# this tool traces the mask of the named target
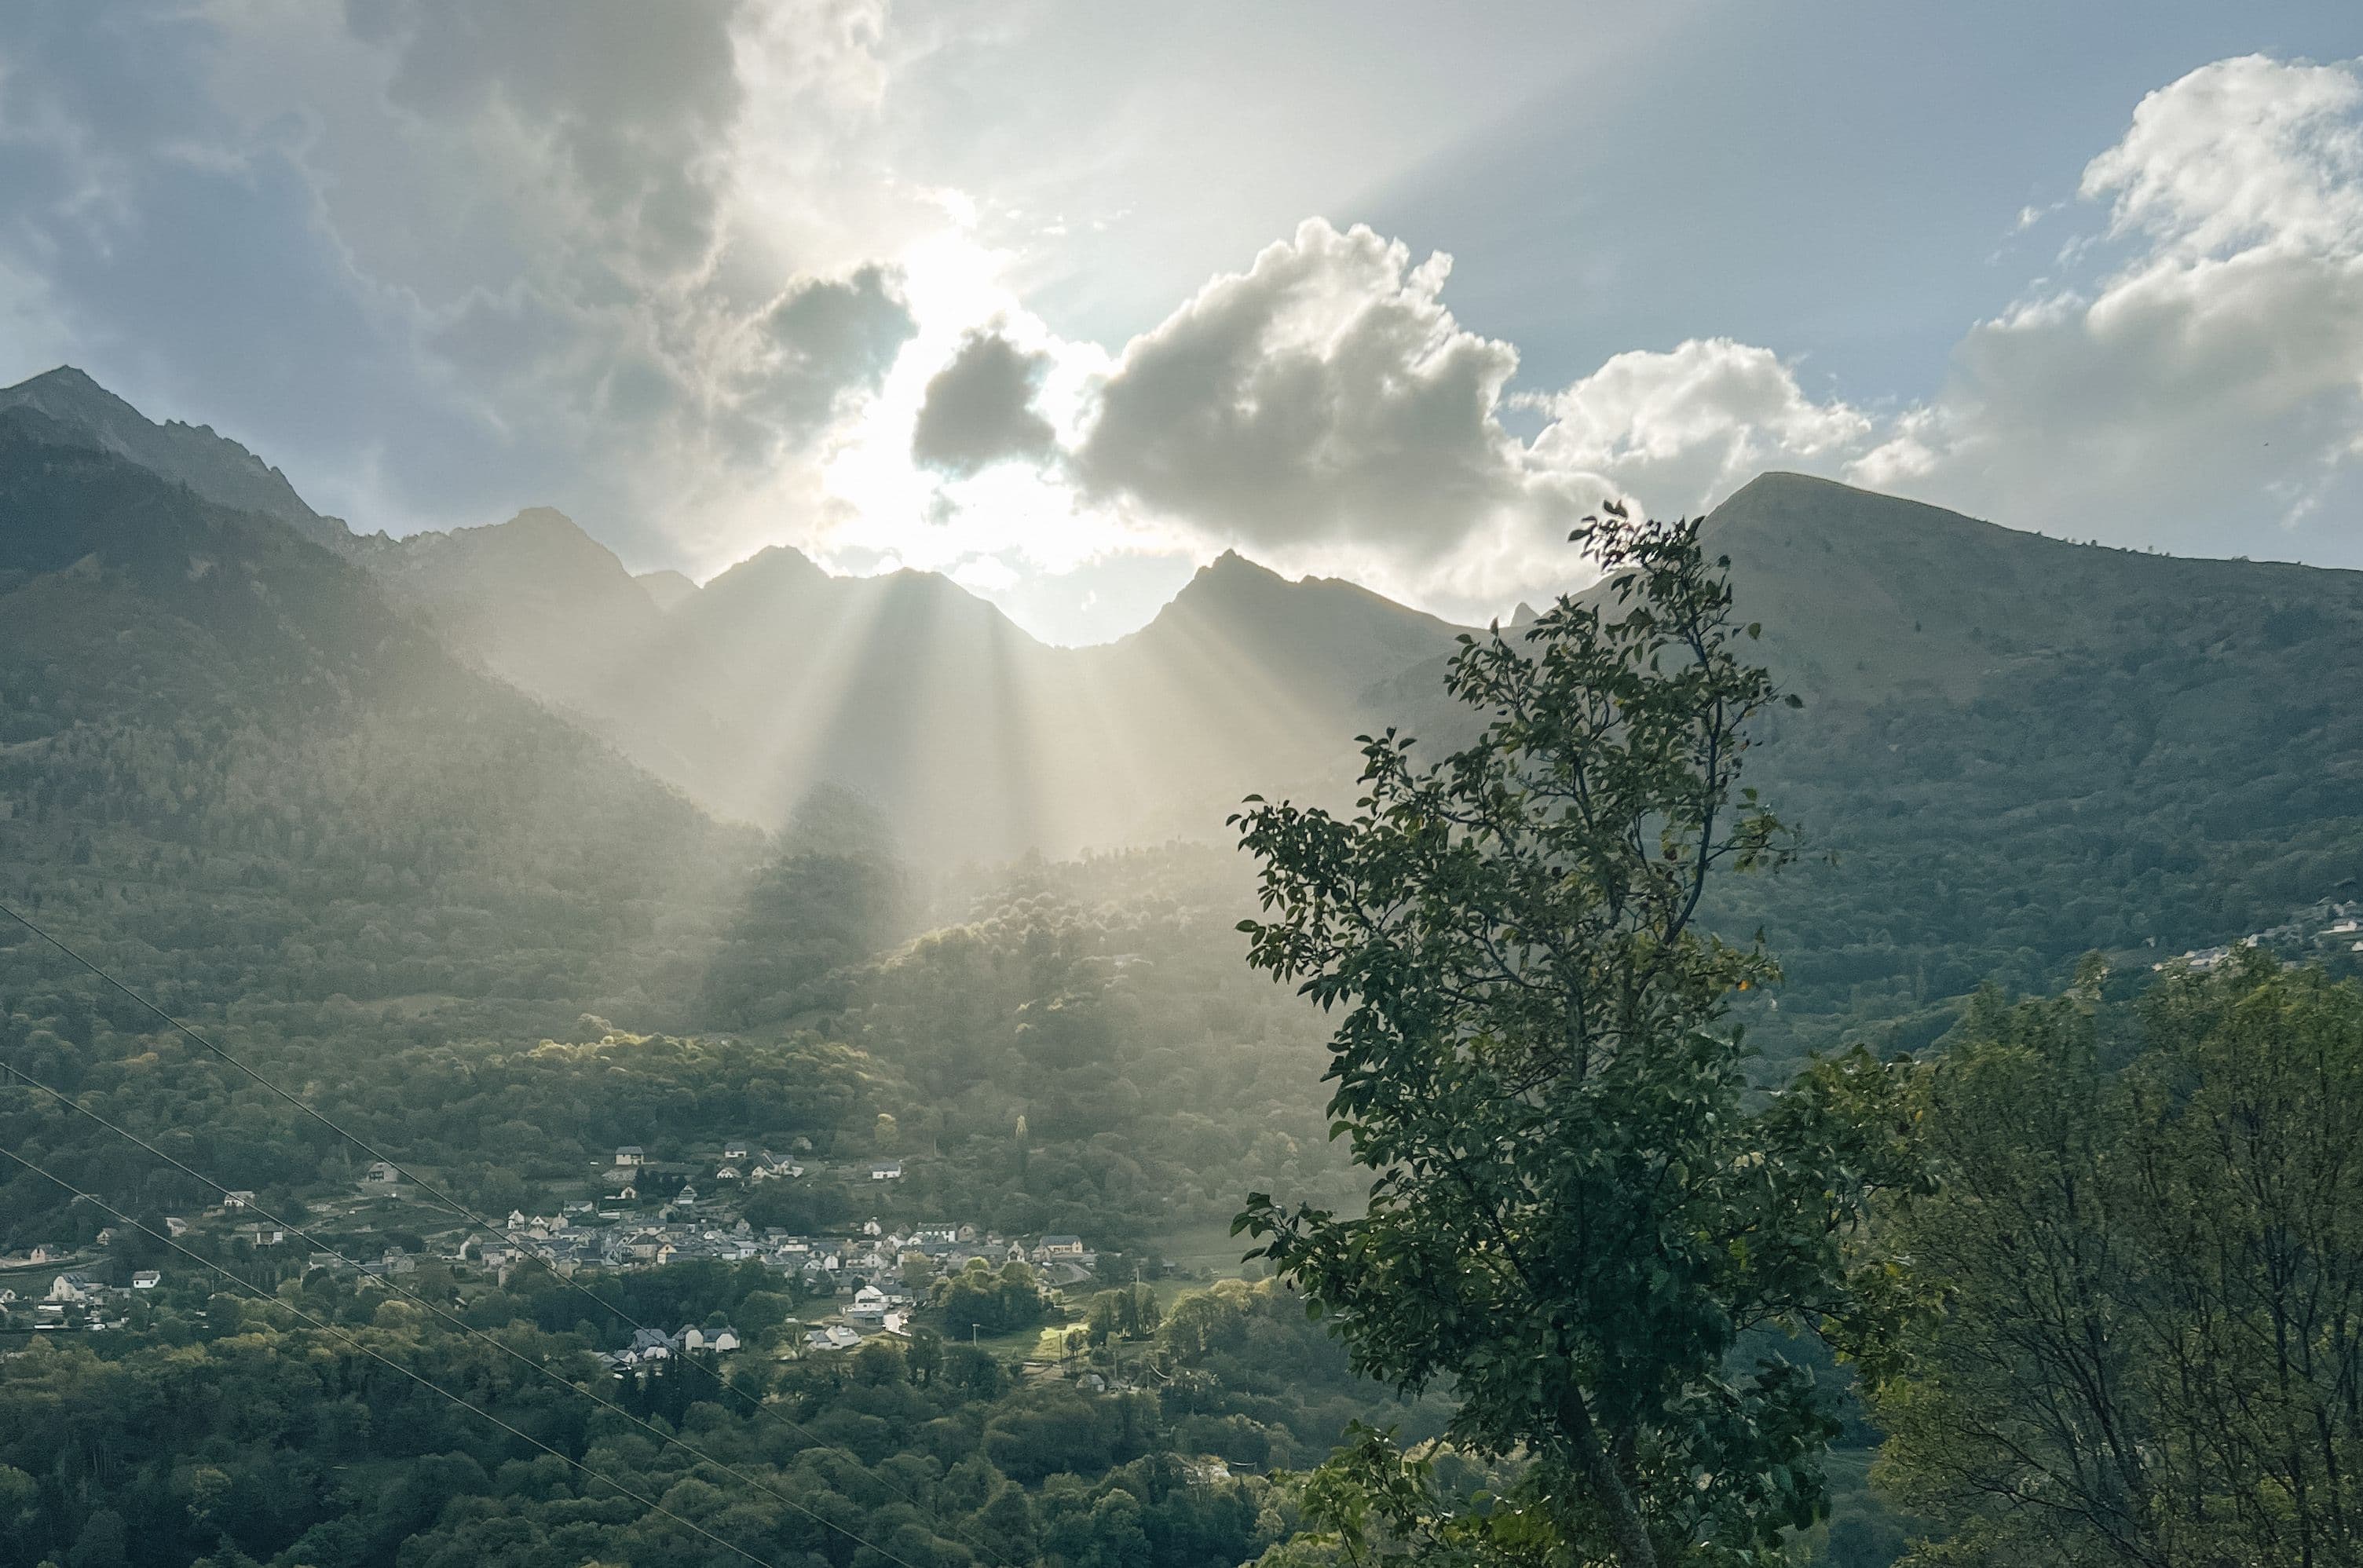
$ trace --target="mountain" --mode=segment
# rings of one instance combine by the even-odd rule
[[[635,578],[660,611],[669,611],[696,595],[700,586],[685,575],[676,570],[661,569],[638,574]]]
[[[1342,582],[1289,581],[1231,555],[1206,569],[1145,629],[1111,646],[1054,649],[1034,640],[990,604],[937,574],[906,571],[863,579],[835,578],[795,551],[773,547],[712,580],[635,662],[660,688],[695,697],[740,744],[702,783],[729,812],[774,823],[818,784],[848,786],[880,804],[910,844],[937,853],[996,856],[1220,834],[1222,817],[1240,796],[1273,777],[1331,780],[1350,751],[1355,705],[1371,675],[1424,660],[1448,646],[1457,629]]]
[[[1773,472],[1740,489],[1703,521],[1703,542],[1730,558],[1736,613],[1763,625],[1759,655],[1804,708],[1765,714],[1747,777],[1814,852],[1777,878],[1726,883],[1718,917],[1737,936],[1761,928],[1788,971],[1788,991],[1753,1010],[1758,1038],[1778,1057],[1877,1022],[1910,1043],[1943,1029],[1961,996],[1994,976],[2026,990],[2057,985],[2083,952],[2102,949],[2132,966],[2266,928],[2327,896],[2353,897],[2363,867],[2363,574],[2286,564],[2162,557],[2048,538],[1825,480]],[[1469,737],[1472,717],[1441,701],[1439,659],[1389,682],[1380,701],[1435,756]]]
[[[1749,776],[1824,856],[1726,894],[1719,917],[1736,933],[1761,928],[1789,965],[1790,988],[1755,1021],[1768,1049],[1787,1054],[1877,1020],[1916,1038],[1942,1028],[1958,997],[1990,976],[2046,987],[2092,947],[2136,964],[2266,927],[2363,876],[2363,709],[2344,695],[2363,687],[2363,575],[2269,563],[2180,559],[2077,545],[1814,479],[1769,473],[1732,495],[1703,525],[1709,547],[1730,557],[1739,612],[1765,625],[1761,655],[1806,707],[1766,716]],[[1337,580],[1289,580],[1233,554],[1209,564],[1140,632],[1101,647],[1048,648],[955,583],[926,572],[840,579],[793,549],[769,548],[660,609],[649,587],[560,513],[539,508],[492,527],[346,544],[386,598],[415,612],[452,649],[538,699],[717,814],[775,828],[825,786],[860,796],[922,861],[1223,837],[1223,815],[1248,791],[1337,802],[1350,798],[1356,733],[1397,723],[1435,757],[1469,734],[1476,718],[1444,700],[1440,679],[1458,629]],[[145,423],[83,378],[58,371],[13,391],[8,418],[166,476],[212,470],[283,480],[217,436]],[[224,580],[216,547],[120,536],[115,545],[202,597]],[[299,579],[340,604],[366,580],[290,570],[265,602],[285,604]],[[66,582],[90,543],[69,529],[38,569]],[[87,627],[120,625],[128,602],[84,609]],[[319,679],[361,690],[365,672],[324,661]],[[52,525],[32,510],[24,550]]]
[[[776,827],[817,787],[848,788],[876,804],[921,854],[989,856],[1214,834],[1237,798],[1275,777],[1314,788],[1351,758],[1356,704],[1372,675],[1424,661],[1448,646],[1457,629],[1342,581],[1290,581],[1230,554],[1205,569],[1146,629],[1105,647],[1056,648],[1037,643],[993,606],[937,574],[904,571],[867,578],[835,577],[793,548],[771,547],[659,610],[643,585],[561,514],[542,508],[495,526],[383,542],[365,557],[390,590],[491,669],[575,717],[720,814]]]
[[[236,442],[216,434],[210,426],[168,422],[159,425],[76,368],[62,366],[0,392],[0,409],[29,408],[51,421],[62,436],[124,458],[221,506],[276,518],[319,545],[342,549],[350,537],[341,522],[317,514],[301,500],[283,474]]]
[[[216,504],[23,403],[0,412],[0,890],[97,944],[131,979],[186,1000],[318,1004],[342,995],[466,1009],[518,998],[570,1019],[590,1000],[658,1006],[650,998],[693,982],[660,977],[651,933],[665,925],[669,964],[727,923],[728,888],[760,851],[753,836],[719,828],[687,801],[527,697],[460,660],[358,566],[303,537],[280,518]],[[41,955],[10,941],[0,955],[3,992]]]
[[[120,456],[220,505],[275,518],[364,566],[394,603],[416,613],[456,651],[597,734],[717,814],[778,828],[815,788],[847,787],[873,802],[909,847],[926,856],[1005,856],[1221,834],[1222,818],[1245,792],[1277,782],[1313,791],[1346,775],[1364,689],[1449,646],[1457,629],[1340,580],[1289,580],[1229,553],[1208,567],[1145,629],[1101,648],[1053,648],[1035,641],[988,602],[935,573],[837,578],[792,548],[765,549],[700,588],[673,573],[638,578],[559,511],[535,507],[492,526],[358,539],[305,506],[276,470],[211,432],[153,425],[77,371],[57,370],[0,395],[48,410],[83,444]]]

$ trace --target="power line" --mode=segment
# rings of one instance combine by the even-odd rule
[[[484,1232],[507,1242],[507,1231],[439,1187],[416,1176],[372,1144],[262,1075],[87,958],[14,908],[0,902],[0,911],[134,1003],[279,1099],[340,1136]],[[843,1454],[874,1481],[920,1511],[932,1516],[935,1511],[841,1444],[831,1443],[785,1414],[735,1387],[716,1370],[693,1361],[723,1392],[736,1397],[760,1417],[770,1416],[818,1448]],[[527,1254],[553,1277],[638,1331],[652,1327],[528,1251]],[[969,1541],[1004,1568],[1015,1568],[1009,1559],[972,1534]]]
[[[549,1367],[460,1319],[442,1306],[385,1276],[378,1276],[388,1288],[447,1321],[464,1333],[484,1342],[551,1382],[578,1394],[635,1423],[653,1436],[724,1472],[903,1568],[915,1568],[905,1560],[826,1517],[759,1478],[711,1455],[689,1442],[552,1371]],[[58,1091],[18,1072],[15,1077],[135,1144],[206,1187],[226,1195],[232,1189],[201,1174],[143,1138]],[[283,1228],[351,1267],[361,1265],[311,1232],[255,1205],[249,1205],[265,1221]]]
[[[78,1198],[94,1204],[122,1223],[130,1225],[227,1279],[266,1303],[284,1309],[312,1327],[335,1335],[356,1351],[397,1372],[500,1429],[540,1449],[656,1513],[660,1514],[761,1568],[775,1568],[768,1561],[627,1487],[609,1475],[515,1427],[488,1411],[367,1345],[341,1329],[276,1297],[232,1271],[159,1232],[91,1193],[83,1191],[13,1150],[0,1147],[0,1154]]]

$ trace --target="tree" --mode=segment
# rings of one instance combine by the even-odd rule
[[[2285,970],[2253,950],[2211,975],[2169,975],[2129,1013],[2105,1002],[2097,963],[2064,996],[2010,1006],[1987,993],[1914,1088],[1938,1187],[1897,1207],[1892,1246],[1928,1309],[1901,1318],[1870,1346],[1873,1409],[1890,1432],[1879,1475],[1951,1532],[1943,1560],[2205,1568],[2229,1562],[2351,1562],[2363,1529],[2363,992],[2309,970]]]
[[[1451,1437],[1480,1456],[1527,1453],[1526,1499],[1570,1554],[1636,1567],[1740,1558],[1814,1517],[1823,1497],[1817,1456],[1834,1429],[1805,1373],[1778,1359],[1727,1375],[1736,1337],[1759,1323],[1798,1323],[1845,1300],[1841,1236],[1857,1218],[1862,1187],[1836,1072],[1756,1109],[1748,1097],[1741,1032],[1725,1020],[1730,994],[1778,978],[1760,945],[1732,946],[1695,920],[1712,876],[1780,866],[1793,853],[1787,830],[1738,780],[1751,717],[1780,698],[1768,674],[1738,654],[1758,629],[1734,622],[1725,560],[1706,561],[1694,523],[1640,523],[1614,505],[1574,533],[1607,573],[1592,598],[1562,597],[1517,636],[1463,637],[1445,686],[1486,722],[1471,745],[1423,769],[1395,731],[1363,739],[1362,796],[1353,818],[1253,798],[1236,823],[1261,867],[1262,919],[1245,922],[1252,963],[1344,1016],[1332,1042],[1330,1120],[1372,1177],[1363,1219],[1253,1196],[1237,1222],[1345,1341],[1358,1370],[1409,1391],[1448,1378],[1462,1400]]]

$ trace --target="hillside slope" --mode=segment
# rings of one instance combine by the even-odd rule
[[[1725,886],[1717,918],[1737,936],[1761,927],[1789,972],[1788,991],[1753,1019],[1769,1050],[1783,1054],[1830,1041],[1850,1025],[1902,1021],[1903,1040],[1927,1038],[1951,1016],[1951,1001],[1991,977],[2026,988],[2057,983],[2081,953],[2099,948],[2135,965],[2267,927],[2363,878],[2363,574],[2280,564],[2153,556],[2042,537],[1825,480],[1768,473],[1710,513],[1702,537],[1730,558],[1737,613],[1763,624],[1762,657],[1806,707],[1764,716],[1748,778],[1804,836],[1815,857],[1774,878]],[[1441,701],[1439,660],[1387,685],[1370,719],[1401,720],[1435,756],[1470,733],[1470,716]]]
[[[569,1016],[594,999],[638,996],[653,979],[639,958],[658,925],[721,922],[723,888],[759,846],[715,827],[693,805],[513,690],[457,662],[425,628],[387,603],[365,574],[270,517],[215,505],[22,407],[0,413],[0,890],[91,939],[133,979],[183,1003],[415,996],[541,998]],[[14,937],[0,937],[6,963],[47,975],[54,961]]]

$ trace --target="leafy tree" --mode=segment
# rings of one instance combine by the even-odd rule
[[[1362,1219],[1252,1195],[1237,1222],[1347,1342],[1357,1369],[1409,1391],[1448,1378],[1463,1400],[1451,1434],[1476,1455],[1530,1454],[1527,1498],[1564,1552],[1644,1568],[1664,1562],[1746,1561],[1815,1515],[1824,1495],[1817,1457],[1835,1428],[1802,1370],[1775,1358],[1727,1375],[1734,1341],[1752,1325],[1800,1322],[1846,1297],[1840,1237],[1858,1214],[1852,1141],[1824,1085],[1751,1106],[1739,1031],[1724,1021],[1729,996],[1778,977],[1760,947],[1729,945],[1694,923],[1712,875],[1780,866],[1793,853],[1782,824],[1738,783],[1750,718],[1779,699],[1768,674],[1739,656],[1757,628],[1735,624],[1724,561],[1707,562],[1693,523],[1659,525],[1611,507],[1573,534],[1607,571],[1604,593],[1560,599],[1519,636],[1464,637],[1446,689],[1487,719],[1476,741],[1426,769],[1394,731],[1364,741],[1363,796],[1355,817],[1250,799],[1240,843],[1261,860],[1264,919],[1246,922],[1251,962],[1345,1015],[1332,1043],[1330,1118],[1372,1177]]]
[[[2187,1568],[2234,1562],[2350,1562],[2363,1529],[2363,1419],[2354,1397],[2363,1379],[2363,990],[2250,953],[2213,975],[2170,975],[2130,1010],[2106,1003],[2097,964],[2064,996],[2009,1006],[1989,992],[1914,1087],[1915,1108],[1941,1184],[1899,1206],[1892,1244],[1928,1310],[1897,1319],[1873,1343],[1874,1409],[1892,1432],[1878,1474],[1951,1534],[1918,1561],[2009,1561],[2070,1568],[2106,1562]]]

